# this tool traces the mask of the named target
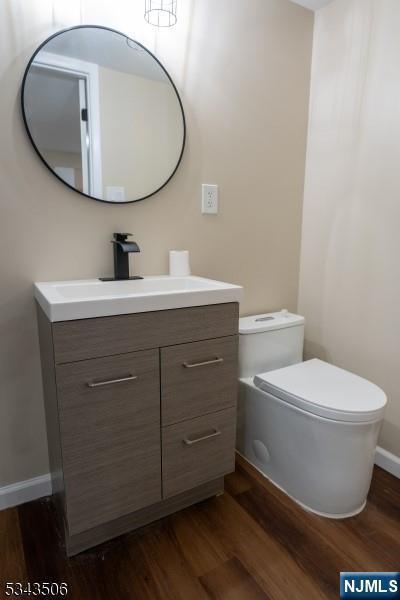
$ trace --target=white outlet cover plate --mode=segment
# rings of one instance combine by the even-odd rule
[[[106,200],[112,202],[124,202],[125,200],[125,188],[122,186],[106,186]]]
[[[333,1],[334,0],[293,0],[291,1],[311,10],[316,11],[325,6]]]
[[[202,184],[202,214],[218,214],[218,185],[212,184]]]

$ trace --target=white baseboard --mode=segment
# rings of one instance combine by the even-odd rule
[[[376,450],[375,459],[375,464],[387,471],[398,478],[400,478],[400,457],[397,456],[382,448],[378,446]]]
[[[22,481],[6,486],[0,488],[0,510],[16,506],[45,496],[50,495],[52,491],[50,474],[46,474],[28,480]]]

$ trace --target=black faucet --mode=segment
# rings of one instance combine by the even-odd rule
[[[132,280],[143,279],[143,277],[137,276],[129,276],[129,253],[135,252],[136,253],[141,251],[137,243],[133,241],[127,241],[128,236],[133,235],[129,233],[113,233],[114,239],[110,242],[114,244],[114,278],[100,278],[101,281],[128,280]]]

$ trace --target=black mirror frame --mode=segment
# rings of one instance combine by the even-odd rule
[[[127,35],[117,30],[108,27],[88,24],[89,25],[78,25],[63,29],[45,39],[37,48],[28,63],[23,76],[20,98],[21,104],[22,116],[26,131],[34,149],[42,162],[52,174],[66,186],[75,192],[87,198],[110,205],[114,205],[118,204],[123,205],[130,204],[144,200],[154,195],[166,186],[175,174],[182,160],[183,155],[186,143],[186,120],[183,105],[177,89],[171,77],[168,72],[156,56],[142,44],[131,38]],[[116,202],[97,198],[81,191],[72,186],[55,173],[51,166],[47,162],[42,155],[37,147],[30,131],[24,105],[26,80],[31,66],[37,55],[50,40],[66,32],[78,29],[89,29],[102,29],[120,35],[138,45],[154,59],[165,73],[176,94],[182,114],[183,128],[183,133],[182,148],[177,163],[172,172],[163,184],[149,194],[138,199]]]

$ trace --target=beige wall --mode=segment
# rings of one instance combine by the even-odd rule
[[[380,444],[388,450],[400,456],[400,415],[399,360],[400,321],[398,315],[400,292],[399,260],[400,256],[400,35],[400,3],[396,0],[337,0],[316,14],[310,120],[305,193],[299,304],[299,311],[306,316],[307,356],[316,355],[374,381],[384,389],[390,398]]]
[[[313,17],[312,13],[286,0],[187,0],[181,3],[177,27],[157,32],[143,21],[142,3],[123,0],[109,3],[87,0],[9,0],[0,3],[0,352],[0,486],[46,472],[48,468],[38,344],[32,289],[33,281],[95,277],[112,273],[111,232],[132,231],[143,252],[134,259],[137,273],[158,274],[167,272],[168,249],[189,248],[193,273],[242,284],[246,288],[242,314],[282,307],[296,309],[300,238]],[[182,164],[172,182],[156,196],[133,205],[117,206],[91,201],[66,188],[49,173],[33,151],[23,129],[19,105],[19,89],[25,65],[35,47],[53,31],[78,22],[81,14],[86,22],[104,24],[124,31],[146,45],[163,61],[181,93],[187,116],[188,142]],[[216,217],[200,215],[200,187],[202,182],[220,184],[220,214]]]
[[[164,184],[176,166],[182,149],[183,125],[180,106],[173,88],[168,81],[158,81],[101,67],[99,72],[102,168],[103,198],[107,197],[106,186],[124,186],[126,200],[144,197]]]

